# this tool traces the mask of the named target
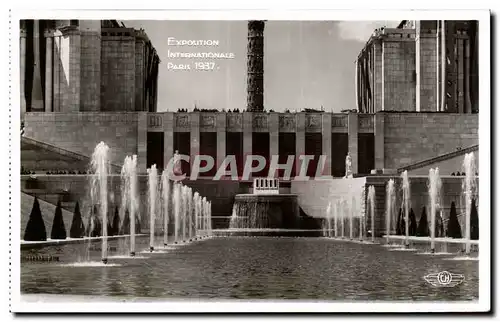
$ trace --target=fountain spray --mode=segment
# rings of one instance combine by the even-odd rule
[[[346,238],[345,237],[345,222],[346,204],[344,199],[343,198],[340,202],[342,209],[343,210],[341,214],[342,218],[341,223],[342,239]]]
[[[173,190],[174,192],[173,196],[174,218],[174,241],[176,244],[179,242],[179,238],[178,233],[179,235],[180,214],[181,208],[180,210],[181,198],[181,188],[180,183],[174,183],[173,186]]]
[[[166,246],[168,243],[168,233],[169,217],[170,211],[169,207],[170,197],[170,184],[167,172],[167,170],[163,170],[161,178],[162,182],[161,187],[162,185],[163,203],[164,227],[164,245]]]
[[[471,222],[472,200],[476,192],[475,164],[474,154],[472,152],[465,155],[462,167],[465,173],[465,177],[462,183],[462,189],[465,201],[465,237],[466,241],[465,248],[465,253],[469,256],[471,249]]]
[[[149,198],[150,220],[150,252],[154,252],[155,225],[156,213],[157,194],[158,184],[158,174],[157,169],[154,163],[148,171],[148,184]]]
[[[371,185],[370,187],[369,185],[368,196],[368,202],[370,207],[371,221],[371,239],[374,244],[375,240],[375,189],[373,185]]]
[[[197,192],[195,192],[193,197],[194,209],[195,228],[195,241],[199,236],[198,237],[198,232],[199,226],[198,228],[199,204],[199,193]]]
[[[334,206],[334,217],[333,215],[334,221],[334,234],[335,238],[338,238],[338,223],[339,203],[337,199]]]
[[[440,193],[442,184],[441,181],[438,168],[434,169],[431,168],[429,171],[428,188],[428,192],[430,204],[431,232],[430,230],[431,238],[431,252],[433,253],[435,252],[435,248],[436,216],[436,212],[439,206]]]
[[[407,171],[405,170],[401,175],[402,181],[403,199],[403,203],[405,218],[405,244],[406,248],[409,248],[409,221],[410,199],[410,182],[409,180]]]
[[[390,239],[389,237],[392,231],[392,226],[391,228],[392,221],[392,217],[394,213],[395,197],[395,184],[394,179],[390,179],[388,182],[386,189],[386,243],[388,244],[390,243]]]
[[[186,222],[187,208],[187,188],[186,186],[182,186],[181,194],[182,198],[181,197],[182,203],[182,213],[181,211],[182,219],[182,241],[185,242],[186,242],[186,226],[187,220]]]
[[[136,212],[138,207],[137,186],[137,155],[125,157],[124,163],[121,170],[122,190],[121,205],[122,211],[125,215],[128,206],[130,223],[129,227],[130,239],[130,256],[135,256],[135,224]]]
[[[188,225],[189,229],[188,233],[189,237],[189,241],[192,241],[193,235],[192,230],[193,232],[192,226],[193,222],[192,217],[193,212],[192,193],[192,189],[190,188],[187,189],[188,213]]]
[[[352,196],[351,200],[350,198],[349,216],[349,230],[350,228],[349,237],[351,241],[353,238],[353,224],[354,206],[354,196]]]
[[[101,259],[104,264],[106,264],[108,260],[108,245],[107,240],[108,234],[107,230],[108,220],[107,216],[108,210],[108,204],[107,187],[109,171],[109,161],[108,157],[109,151],[109,147],[104,142],[100,142],[96,147],[92,155],[91,162],[91,166],[94,174],[92,178],[93,182],[92,187],[98,188],[99,194],[100,211],[102,219],[102,254]]]

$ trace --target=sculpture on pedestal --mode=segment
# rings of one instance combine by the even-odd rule
[[[176,150],[174,154],[173,169],[174,176],[175,175],[182,175],[182,170],[180,154],[179,155],[178,150]]]
[[[352,170],[352,160],[349,152],[346,157],[345,164],[345,168],[346,170],[344,179],[345,178],[351,178],[353,177]]]

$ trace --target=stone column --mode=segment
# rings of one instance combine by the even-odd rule
[[[416,112],[434,111],[438,111],[438,97],[436,71],[438,68],[438,44],[436,34],[436,21],[417,21],[416,26],[416,43],[415,41],[416,49]]]
[[[332,146],[331,142],[332,130],[332,113],[323,113],[322,116],[322,154],[326,156],[326,160],[324,166],[322,175],[326,176],[330,176],[332,168],[332,151],[331,146]]]
[[[248,111],[262,111],[263,107],[264,75],[263,77],[264,67],[264,28],[265,24],[264,21],[248,21],[248,37],[247,60],[247,107]]]
[[[174,112],[165,112],[163,115],[163,120],[164,142],[164,148],[163,152],[164,160],[164,169],[167,169],[168,164],[174,154],[173,148],[174,148]]]
[[[299,159],[300,156],[305,154],[305,128],[306,116],[304,112],[295,114],[296,116],[296,153],[295,157],[296,175],[297,177],[300,173],[301,165],[301,163]]]
[[[52,79],[53,73],[53,32],[45,32],[46,46],[46,53],[45,76],[45,112],[53,112],[52,97],[53,85],[52,87],[53,81],[53,77]]]
[[[143,112],[137,114],[138,119],[137,122],[138,126],[137,133],[137,153],[138,173],[142,174],[146,173],[147,165],[147,128],[148,130],[147,123],[147,113]]]
[[[269,159],[265,161],[268,163],[268,168],[269,170],[271,159],[272,161],[273,156],[278,156],[279,154],[279,114],[274,112],[269,114],[268,121],[269,134],[270,144],[270,150]]]
[[[247,157],[252,154],[252,135],[253,131],[252,122],[252,113],[248,112],[244,112],[243,115],[243,164],[242,169],[244,169],[246,162]]]
[[[25,78],[26,68],[25,64],[26,56],[26,31],[22,29],[20,31],[20,103],[21,119],[24,119],[24,114],[26,111],[25,84]]]
[[[198,112],[191,112],[190,114],[189,112],[190,124],[190,169],[193,166],[195,157],[199,155],[200,153],[200,113]]]
[[[384,137],[385,117],[385,113],[375,113],[374,116],[374,142],[375,164],[375,169],[380,170],[384,169]]]
[[[69,58],[69,79],[68,96],[67,105],[63,107],[65,112],[79,112],[80,110],[81,79],[81,35],[79,30],[75,28],[75,29],[68,32],[69,36],[70,49]]]
[[[57,30],[54,33],[53,42],[54,46],[53,59],[53,92],[52,90],[53,96],[53,112],[60,112],[61,110],[62,93],[61,92],[61,74],[62,62],[61,57],[62,35],[61,31]]]
[[[350,154],[352,162],[352,173],[357,175],[358,171],[358,113],[348,113],[348,151]]]
[[[39,20],[34,20],[33,37],[34,63],[33,83],[31,91],[32,94],[31,99],[31,111],[41,112],[44,111],[44,103],[42,90],[41,77],[41,61],[40,42],[40,38],[43,34],[40,30],[40,24]]]
[[[226,156],[226,113],[217,113],[216,120],[217,145],[217,158],[215,164],[217,171],[222,164]]]

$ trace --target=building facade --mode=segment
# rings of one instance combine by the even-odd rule
[[[478,21],[423,21],[403,20],[397,28],[381,28],[374,31],[355,61],[356,71],[356,94],[358,111],[364,113],[373,113],[381,111],[447,112],[452,113],[478,113]]]
[[[20,26],[21,35],[20,39],[21,117],[27,112],[56,112],[65,113],[88,112],[123,112],[144,111],[155,112],[157,108],[157,86],[159,57],[144,31],[126,27],[113,20],[22,20]]]

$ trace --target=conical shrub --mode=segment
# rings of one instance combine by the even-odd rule
[[[414,212],[412,208],[410,208],[409,219],[409,235],[411,236],[415,236],[417,231],[417,225],[416,218]]]
[[[91,237],[97,237],[102,235],[102,225],[100,220],[98,217],[97,206],[94,206],[89,218],[87,226],[87,235]]]
[[[85,226],[82,219],[78,201],[77,200],[75,207],[72,223],[70,230],[70,237],[73,238],[80,238],[84,237],[85,233]]]
[[[115,207],[115,211],[112,223],[112,235],[118,235],[120,232],[120,220],[118,207]],[[108,234],[110,234],[109,231]]]
[[[417,236],[429,236],[429,232],[428,221],[426,211],[426,207],[424,206],[422,210],[422,213],[419,222],[417,230]]]
[[[448,237],[457,238],[462,238],[461,228],[460,224],[458,220],[456,209],[455,202],[452,202],[451,205],[450,214],[447,227],[447,235]]]
[[[120,235],[126,235],[130,234],[130,214],[128,210],[128,208],[125,212],[122,225],[121,226],[120,231]]]
[[[435,237],[444,237],[444,232],[443,223],[440,212],[439,210],[436,210],[435,215]]]
[[[479,227],[478,216],[478,212],[475,199],[472,199],[471,205],[470,226],[470,238],[473,240],[479,240]]]
[[[31,213],[25,230],[24,239],[26,241],[46,241],[47,237],[45,225],[42,216],[39,203],[37,197],[35,197]]]
[[[400,208],[397,219],[396,224],[396,235],[402,235],[401,226],[402,213],[402,209]]]
[[[63,219],[61,205],[60,201],[58,201],[55,212],[51,233],[51,239],[66,239],[67,236]]]

